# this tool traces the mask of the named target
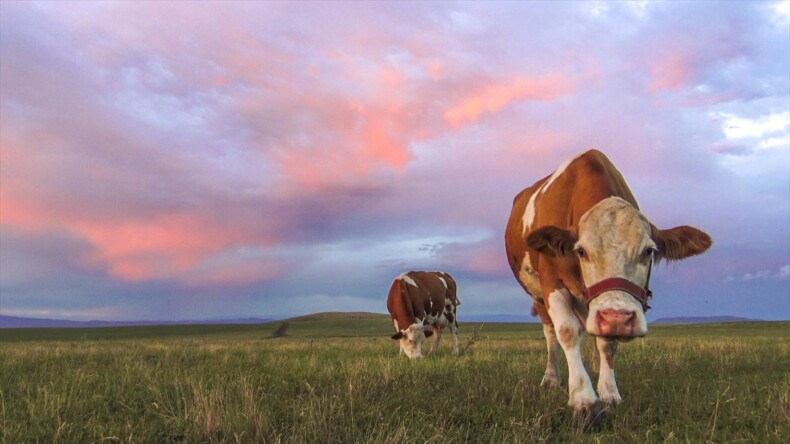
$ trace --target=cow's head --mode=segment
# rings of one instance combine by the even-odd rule
[[[663,259],[678,260],[705,252],[713,242],[707,234],[693,227],[681,226],[666,230],[657,229],[636,209],[626,201],[617,197],[611,197],[598,203],[582,216],[574,232],[551,226],[543,227],[531,233],[527,238],[528,246],[550,256],[577,256],[584,286],[588,288],[607,279],[622,278],[642,288],[646,286],[650,268],[653,262]],[[647,335],[647,326],[642,303],[629,292],[613,288],[604,292],[590,301],[585,328],[591,335],[615,337],[623,339]]]
[[[426,337],[430,337],[433,333],[431,329],[426,329],[421,325],[417,323],[414,323],[404,330],[399,331],[395,334],[391,336],[392,339],[399,340],[401,351],[410,359],[422,358],[421,346]]]

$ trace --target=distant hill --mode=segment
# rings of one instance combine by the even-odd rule
[[[468,322],[495,323],[538,323],[540,322],[539,318],[534,317],[527,313],[523,314],[509,314],[487,315],[472,315],[468,317],[464,317],[462,313],[459,313],[459,323]]]
[[[249,318],[217,319],[195,320],[159,321],[78,321],[54,319],[31,318],[8,316],[0,315],[0,329],[17,328],[80,328],[103,327],[140,326],[173,325],[203,325],[226,324],[254,324],[271,322],[275,319]]]
[[[388,314],[365,312],[320,312],[291,318],[282,320],[284,322],[322,320],[349,320],[372,319],[390,319]]]
[[[762,320],[758,319],[754,319],[732,316],[710,316],[708,317],[668,317],[656,319],[653,323],[680,324],[695,324],[718,323],[741,322],[757,322]]]
[[[54,319],[29,318],[0,315],[0,329],[23,328],[80,328],[103,327],[139,326],[174,325],[207,325],[230,324],[258,324],[278,321],[287,322],[330,320],[340,321],[345,320],[389,320],[389,314],[362,312],[321,312],[281,320],[270,318],[240,318],[164,321],[78,321]],[[668,317],[656,319],[653,323],[676,324],[694,324],[761,321],[762,320],[731,316],[712,316],[710,317]],[[478,315],[466,317],[461,314],[458,322],[509,323],[534,323],[540,320],[525,314]]]

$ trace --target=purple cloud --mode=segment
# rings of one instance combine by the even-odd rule
[[[786,3],[444,3],[367,5],[343,2],[296,6],[285,3],[127,3],[5,3],[0,14],[0,242],[2,304],[3,314],[122,318],[202,317],[217,314],[287,315],[326,310],[384,310],[385,291],[394,275],[412,268],[443,268],[458,278],[469,314],[491,314],[490,299],[503,311],[524,310],[526,297],[508,272],[501,238],[513,196],[574,154],[594,146],[607,153],[626,177],[646,215],[660,226],[695,224],[714,235],[714,249],[705,256],[658,273],[657,285],[678,296],[668,296],[667,314],[701,281],[742,314],[740,285],[760,283],[765,310],[753,316],[788,318],[788,280],[780,276],[788,263],[790,210],[790,81],[790,21]],[[766,279],[743,279],[768,270]]]

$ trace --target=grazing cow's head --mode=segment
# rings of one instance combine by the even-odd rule
[[[642,289],[646,287],[652,263],[661,259],[678,260],[705,252],[713,242],[707,234],[693,227],[682,226],[666,230],[658,230],[636,209],[623,199],[613,197],[600,201],[582,216],[575,233],[552,226],[543,227],[531,233],[527,238],[527,245],[546,255],[557,256],[575,255],[578,259],[584,287],[588,288],[614,278],[627,281]],[[647,329],[643,303],[632,292],[612,287],[587,302],[589,310],[585,327],[590,334],[625,339],[646,335]]]
[[[410,359],[422,358],[421,348],[422,342],[433,334],[432,329],[424,329],[422,325],[416,323],[411,325],[406,329],[398,332],[391,337],[392,339],[399,340],[401,351]]]

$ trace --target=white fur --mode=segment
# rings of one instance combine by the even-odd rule
[[[635,298],[626,292],[613,290],[603,293],[591,301],[589,308],[589,313],[586,320],[585,327],[586,331],[594,335],[598,333],[598,326],[597,321],[599,312],[603,310],[617,310],[635,313],[634,335],[639,337],[647,335],[647,323],[642,306]]]
[[[562,164],[558,167],[549,179],[544,185],[541,189],[544,190],[548,188],[557,178],[561,176],[570,164],[583,154],[583,152],[567,160]]]
[[[568,405],[576,410],[580,410],[591,407],[598,399],[593,389],[590,378],[583,365],[580,348],[581,344],[581,326],[577,317],[573,310],[572,295],[565,289],[559,289],[552,292],[549,296],[549,314],[553,322],[558,341],[565,353],[568,366],[568,382],[569,400]]]
[[[583,154],[579,154],[576,156],[567,160],[557,168],[547,181],[534,193],[531,195],[522,218],[522,229],[525,236],[534,221],[535,215],[535,202],[537,197],[548,189],[564,172],[572,162]]]
[[[580,261],[584,284],[589,287],[607,278],[624,278],[642,287],[646,282],[650,262],[643,253],[647,247],[655,248],[655,244],[650,237],[651,233],[650,225],[641,213],[626,201],[618,197],[610,197],[599,202],[582,216],[579,223],[579,240],[576,245],[586,251],[588,258]],[[586,330],[592,335],[600,334],[597,322],[598,314],[601,310],[621,310],[631,312],[635,314],[634,336],[644,336],[647,332],[647,323],[641,303],[628,293],[623,291],[614,290],[603,293],[591,301],[586,322]]]
[[[454,354],[459,355],[459,343],[457,333],[457,328],[455,323],[450,323],[443,312],[438,316],[427,315],[424,321],[418,320],[408,328],[401,331],[404,335],[399,341],[401,352],[411,359],[423,358],[422,349],[422,344],[426,341],[425,330],[428,324],[432,330],[434,338],[430,352],[435,353],[438,349],[443,329],[449,326],[454,342]],[[396,328],[397,330],[397,323],[395,320]]]
[[[453,335],[454,347],[454,353],[455,355],[459,355],[460,351],[459,350],[459,342],[457,332],[457,327],[453,323],[450,327],[452,335]]]
[[[402,331],[403,337],[399,341],[401,351],[410,359],[417,359],[423,357],[421,349],[422,342],[426,339],[422,325],[422,323],[414,323],[406,329]]]
[[[609,404],[617,405],[622,401],[616,381],[613,367],[609,365],[609,359],[613,361],[617,346],[617,341],[600,337],[596,337],[596,346],[600,356],[600,369],[597,390],[601,400]],[[610,348],[613,344],[614,349]]]
[[[535,200],[537,196],[543,188],[542,187],[531,195],[522,218],[522,227],[524,236],[530,228],[534,220],[535,216]]]
[[[401,274],[398,278],[406,282],[406,283],[415,287],[418,287],[417,283],[407,274],[405,273],[403,274]]]

